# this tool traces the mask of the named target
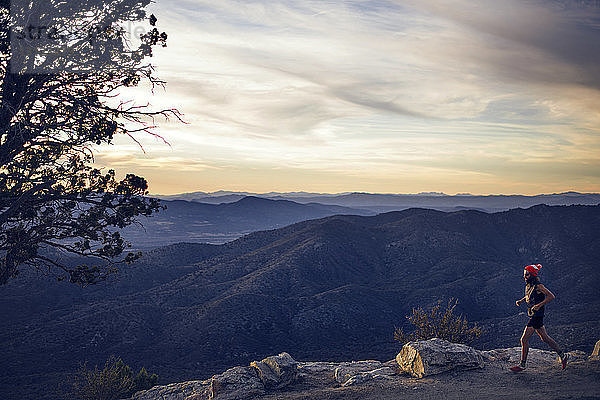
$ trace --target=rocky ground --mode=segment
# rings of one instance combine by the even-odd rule
[[[505,358],[484,361],[484,368],[465,371],[452,371],[419,379],[400,373],[389,379],[375,380],[358,385],[345,387],[323,380],[319,382],[312,378],[281,391],[266,394],[256,398],[262,400],[389,400],[408,399],[431,400],[446,399],[452,400],[487,399],[557,399],[574,399],[585,400],[600,399],[600,360],[574,359],[563,372],[556,360],[556,355],[550,352],[534,349],[530,353],[527,369],[520,373],[516,374],[507,369],[519,360],[519,348],[505,350]]]
[[[515,374],[508,369],[520,360],[520,347],[481,352],[464,345],[456,345],[435,338],[412,346],[406,345],[396,359],[386,362],[370,360],[339,363],[325,362],[298,362],[286,353],[253,362],[250,366],[233,368],[206,381],[193,381],[156,387],[133,396],[132,400],[307,400],[311,399],[328,400],[448,399],[452,400],[483,399],[600,399],[600,360],[580,351],[568,352],[570,361],[566,369],[562,370],[555,353],[545,350],[531,349],[526,370]]]

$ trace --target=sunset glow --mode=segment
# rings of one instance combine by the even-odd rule
[[[565,191],[600,192],[600,7],[596,2],[572,1],[390,1],[274,1],[158,0],[149,8],[158,18],[159,28],[169,33],[168,47],[158,50],[152,60],[158,76],[167,82],[166,90],[157,90],[153,96],[144,85],[122,95],[141,103],[150,102],[153,108],[179,108],[188,124],[159,122],[159,131],[171,146],[149,137],[139,137],[146,153],[128,138],[117,138],[114,146],[97,148],[96,162],[123,173],[132,171],[148,178],[153,194],[169,194],[201,190],[280,191],[417,193],[423,191],[520,194],[548,193]]]

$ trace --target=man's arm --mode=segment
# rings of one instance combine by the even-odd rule
[[[555,297],[551,291],[546,288],[543,284],[537,284],[537,289],[545,295],[545,299],[541,302],[533,306],[532,305],[532,309],[537,311],[540,308],[554,299],[555,299]]]
[[[526,296],[524,296],[524,297],[518,300],[515,301],[517,302],[515,302],[518,307],[522,302],[526,301]]]

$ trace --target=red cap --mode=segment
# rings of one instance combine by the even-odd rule
[[[527,265],[524,269],[528,271],[531,275],[536,276],[538,275],[542,268],[542,266],[541,264],[538,264],[534,265]]]

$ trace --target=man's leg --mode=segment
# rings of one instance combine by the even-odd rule
[[[552,349],[558,353],[563,369],[566,367],[567,361],[566,357],[562,350],[559,346],[547,333],[544,326],[539,327],[536,331],[542,340],[549,345]]]
[[[544,326],[539,327],[541,328],[536,329],[537,334],[539,335],[542,340],[546,343],[555,351],[560,355],[562,354],[562,351],[559,346],[547,333]]]
[[[529,347],[528,343],[531,336],[534,334],[535,330],[533,327],[527,326],[526,326],[522,335],[521,340],[521,348],[522,346],[521,355],[521,367],[523,367],[524,369],[527,359]]]

